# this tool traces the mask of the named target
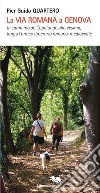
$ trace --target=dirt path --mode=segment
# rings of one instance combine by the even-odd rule
[[[7,183],[7,186],[9,190],[9,193],[31,193],[35,192],[42,193],[65,192],[67,193],[67,192],[71,193],[74,192],[67,187],[66,188],[64,181],[69,178],[67,177],[73,170],[74,172],[75,165],[79,163],[79,160],[83,158],[86,152],[86,148],[85,143],[79,148],[75,148],[74,143],[74,141],[80,133],[80,131],[72,131],[74,132],[69,132],[64,135],[64,139],[63,140],[60,144],[59,150],[58,151],[54,150],[51,149],[51,136],[48,136],[47,142],[45,145],[44,151],[46,150],[50,153],[51,157],[51,160],[49,165],[48,170],[45,171],[44,176],[42,173],[42,169],[40,155],[37,151],[37,155],[33,157],[32,154],[32,149],[25,153],[25,152],[18,154],[12,158],[12,164],[9,170],[10,179]],[[56,179],[62,180],[61,181],[57,184],[58,181]],[[55,178],[54,182],[51,179]]]

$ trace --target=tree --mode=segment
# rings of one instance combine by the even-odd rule
[[[75,106],[74,111],[74,115],[75,117],[76,113],[80,111],[79,100],[79,96],[77,95],[77,91],[79,87],[80,80],[82,79],[84,72],[84,67],[86,64],[87,63],[88,47],[81,47],[77,46],[77,47],[66,46],[62,47],[54,47],[53,50],[53,54],[51,58],[51,65],[49,66],[47,84],[47,88],[50,90],[55,90],[55,93],[58,89],[62,94],[62,106],[64,121],[64,128],[67,129],[68,127],[68,112],[70,108],[70,112],[71,114],[73,110],[72,107],[72,102],[73,104],[74,102],[73,107]],[[76,117],[78,117],[77,119],[78,121],[76,122],[79,122],[79,116]],[[69,104],[70,101],[70,106]],[[77,105],[77,109],[76,107]],[[79,106],[79,110],[78,108]]]
[[[81,100],[83,104],[84,118],[85,129],[87,144],[87,148],[89,153],[100,144],[100,47],[96,46],[98,47],[91,47],[90,50],[90,54],[88,66],[86,75],[83,82],[80,86],[79,93]],[[96,152],[97,155],[96,159],[99,163],[100,164],[100,153]],[[91,159],[93,159],[92,157]],[[98,166],[100,167],[100,165]]]
[[[11,127],[11,129],[13,137],[17,136],[18,132],[22,130],[22,128],[30,125],[31,120],[30,105],[30,101],[29,97],[27,81],[25,77],[23,76],[22,75],[14,63],[10,60],[10,62],[8,70],[8,100],[9,116]]]
[[[34,47],[17,47],[17,50],[18,48],[20,52],[22,57],[21,60],[22,58],[21,64],[18,64],[17,59],[14,57],[12,57],[14,63],[17,64],[17,65],[21,72],[25,77],[27,81],[29,90],[30,99],[31,107],[31,111],[32,119],[35,119],[36,117],[37,112],[39,112],[40,108],[41,100],[45,92],[45,86],[47,74],[48,64],[49,66],[49,60],[52,48],[51,46],[38,46]]]
[[[1,81],[2,79],[1,84],[1,104],[3,116],[3,123],[4,127],[5,139],[7,150],[9,152],[13,153],[14,151],[14,146],[12,137],[10,127],[9,115],[7,101],[7,77],[8,67],[9,61],[11,54],[11,47],[7,47],[6,55],[5,56],[3,60],[2,59],[0,63],[0,67]]]

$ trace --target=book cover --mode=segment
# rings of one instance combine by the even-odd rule
[[[42,0],[32,1],[34,0],[25,1],[1,0],[0,3],[0,88],[0,106],[1,112],[0,116],[1,122],[0,128],[1,142],[0,156],[1,160],[1,192],[18,193],[22,192],[26,193],[39,192],[78,192],[94,193],[100,190],[100,185],[92,179],[90,175],[93,171],[97,179],[100,183],[99,175],[99,171],[98,167],[100,162],[100,150],[100,132],[98,128],[100,108],[98,102],[100,97],[98,92],[100,79],[99,75],[100,53],[100,40],[99,36],[100,32],[99,21],[100,16],[99,5],[99,0],[92,1],[90,0],[72,0],[52,1]],[[44,124],[47,134],[47,140],[42,150],[50,153],[50,162],[48,166],[48,170],[44,169],[44,176],[42,173],[42,164],[47,163],[41,163],[39,147],[36,148],[36,152],[34,153],[34,145],[33,141],[29,139],[32,123],[36,118],[37,112],[42,112]],[[63,136],[57,141],[57,150],[55,145],[52,150],[52,137],[49,130],[56,116],[60,116],[64,131]],[[81,146],[80,141],[77,148],[73,140],[83,136],[89,136],[88,146],[84,142]],[[91,130],[91,116],[93,121],[92,128],[93,135],[87,132]],[[90,170],[85,171],[86,164],[90,166]],[[89,154],[85,158],[86,150],[89,150]],[[94,98],[94,90],[96,94]],[[82,107],[84,105],[84,113]],[[90,160],[91,156],[94,159]],[[86,80],[84,78],[86,74]],[[94,138],[96,135],[96,141]],[[33,154],[36,156],[32,157]]]

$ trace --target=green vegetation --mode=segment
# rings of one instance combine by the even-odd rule
[[[32,109],[37,109],[37,113],[40,110],[43,115],[43,119],[45,123],[46,130],[49,132],[50,125],[57,115],[60,115],[63,123],[66,130],[71,130],[75,129],[83,124],[83,114],[82,105],[79,98],[78,94],[79,86],[83,79],[86,72],[88,60],[89,51],[89,47],[79,46],[67,46],[41,47],[43,46],[37,47],[25,47],[11,47],[11,55],[8,67],[8,71],[7,80],[8,84],[7,89],[7,98],[9,114],[10,126],[14,144],[16,144],[19,133],[24,129],[29,126],[30,126],[33,120]],[[6,47],[1,47],[1,54],[0,58],[3,59],[5,55],[6,51]],[[37,101],[34,103],[32,103],[32,96],[34,98],[35,93],[37,93]],[[33,90],[31,89],[34,82]],[[36,103],[38,105],[35,107]],[[33,92],[33,95],[30,93]],[[29,81],[32,80],[33,82]]]

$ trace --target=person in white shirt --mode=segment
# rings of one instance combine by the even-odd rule
[[[44,134],[47,139],[47,135],[46,132],[44,128],[44,122],[40,119],[42,118],[42,114],[40,113],[38,113],[37,116],[37,120],[34,121],[32,125],[32,127],[29,137],[30,139],[32,134],[33,136],[34,143],[33,146],[33,154],[35,157],[36,153],[36,145],[39,144],[40,146],[40,153],[42,153],[42,145],[44,142]]]

